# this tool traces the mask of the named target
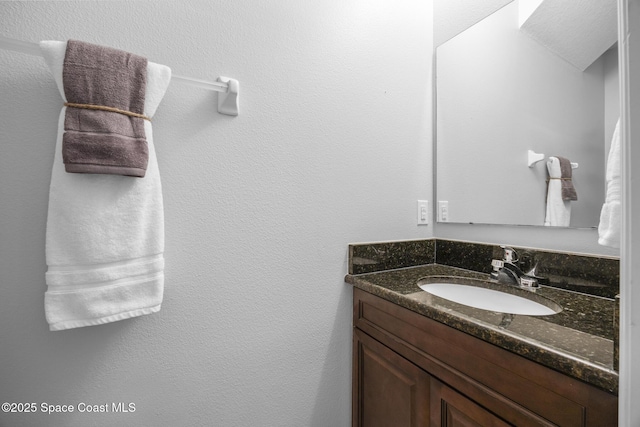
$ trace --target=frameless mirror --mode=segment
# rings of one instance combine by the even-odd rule
[[[545,220],[547,185],[547,159],[551,156],[565,157],[578,166],[571,174],[579,200],[571,202],[571,227],[597,227],[601,208],[605,197],[605,171],[608,148],[618,116],[618,75],[616,41],[616,0],[590,0],[570,6],[563,0],[514,0],[436,48],[437,132],[436,155],[437,185],[437,203],[446,202],[446,219],[437,207],[438,221],[517,225],[543,225]],[[528,150],[544,155],[543,160],[528,166]]]

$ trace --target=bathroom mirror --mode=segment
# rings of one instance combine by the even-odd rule
[[[605,197],[605,170],[609,144],[619,115],[616,12],[616,0],[591,0],[592,4],[554,0],[514,0],[437,47],[436,52],[436,172],[436,210],[439,222],[474,223],[544,226],[548,180],[546,161],[550,156],[562,156],[579,165],[572,173],[578,200],[571,203],[571,227],[597,227],[601,208]],[[545,155],[544,159],[528,167],[528,150]]]

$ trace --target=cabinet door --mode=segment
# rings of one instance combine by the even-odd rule
[[[511,425],[441,382],[435,379],[431,379],[431,427],[505,427]]]
[[[354,379],[353,427],[402,427],[427,426],[429,421],[429,385],[430,377],[426,372],[361,331],[354,329]]]

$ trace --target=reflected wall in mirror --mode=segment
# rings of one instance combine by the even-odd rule
[[[514,0],[436,48],[437,124],[436,166],[437,174],[437,201],[448,201],[448,222],[520,225],[544,225],[548,175],[546,161],[551,156],[562,156],[579,165],[573,172],[573,182],[579,200],[571,202],[571,227],[597,227],[601,208],[605,197],[605,170],[609,144],[618,118],[618,75],[616,41],[616,1],[592,0],[594,7],[585,7],[586,2],[578,2],[575,10],[557,10],[556,5],[568,3],[561,0]],[[545,154],[545,159],[528,168],[527,150]],[[568,38],[577,46],[573,50],[553,41],[553,37],[566,44]],[[557,19],[560,13],[581,15]]]

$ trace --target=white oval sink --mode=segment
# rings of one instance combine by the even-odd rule
[[[536,316],[543,316],[556,314],[562,310],[561,307],[550,300],[544,304],[531,299],[509,293],[483,287],[452,283],[418,283],[419,287],[423,290],[433,295],[461,304],[485,310],[513,314]]]

